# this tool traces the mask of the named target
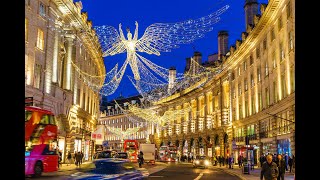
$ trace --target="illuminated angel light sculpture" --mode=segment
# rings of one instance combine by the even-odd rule
[[[134,77],[138,84],[141,78],[141,66],[139,66],[139,62],[146,65],[161,77],[168,81],[168,73],[162,73],[164,69],[156,65],[151,63],[141,56],[136,53],[139,52],[160,56],[160,52],[170,52],[174,48],[179,48],[179,44],[187,44],[191,43],[197,39],[204,37],[205,33],[209,32],[213,30],[213,25],[220,21],[220,15],[226,11],[230,5],[226,5],[216,11],[206,16],[194,20],[190,20],[174,23],[155,23],[147,27],[142,37],[138,40],[138,21],[135,22],[135,30],[133,38],[129,28],[127,28],[127,40],[124,36],[121,23],[119,25],[119,34],[114,27],[105,25],[94,27],[102,48],[103,53],[103,57],[111,56],[126,52],[127,54],[127,58],[125,62],[129,64],[132,70]],[[117,76],[115,84],[120,82],[123,75],[121,71]],[[139,85],[137,85],[138,89]]]

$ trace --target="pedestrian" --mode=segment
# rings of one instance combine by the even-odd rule
[[[139,169],[140,168],[141,168],[143,163],[144,163],[143,153],[141,150],[138,156]]]
[[[67,156],[67,162],[68,160],[67,165],[68,167],[71,163],[72,156],[69,150]]]
[[[278,175],[279,173],[278,168],[276,163],[272,161],[272,155],[268,155],[266,158],[266,162],[263,163],[261,169],[260,176],[260,180],[263,180],[264,177],[264,180],[277,180]]]
[[[83,151],[80,151],[80,155],[81,159],[80,158],[80,163],[81,165],[83,160],[84,154],[81,152]]]
[[[74,159],[76,159],[75,163],[77,167],[80,167],[81,163],[80,165],[81,158],[81,154],[79,150],[78,154],[77,152],[75,156],[76,158]]]
[[[285,170],[288,171],[288,156],[287,152],[284,156],[285,164]]]
[[[58,167],[62,166],[62,153],[59,149],[58,154],[59,152],[59,158]]]
[[[291,173],[292,172],[293,160],[289,155],[288,163],[289,167],[289,172]]]
[[[279,154],[278,157],[277,163],[276,163],[278,167],[279,171],[278,177],[277,180],[284,180],[284,175],[286,171],[285,166],[286,166],[285,161],[282,156],[283,155]]]

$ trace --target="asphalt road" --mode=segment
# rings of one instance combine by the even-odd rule
[[[149,175],[148,180],[162,179],[169,180],[237,180],[241,179],[236,176],[223,172],[223,171],[216,168],[210,167],[208,169],[200,168],[193,168],[191,164],[180,164],[172,163],[166,168],[162,170],[155,173]]]
[[[210,167],[206,169],[202,168],[193,168],[191,164],[186,164],[168,163],[166,168],[164,168],[166,166],[161,166],[165,169],[163,169],[149,175],[148,180],[164,179],[165,180],[237,180],[241,179],[236,176],[227,173],[221,170],[216,168]],[[78,171],[76,170],[78,169],[72,169],[74,170],[70,170],[61,172],[49,173],[45,173],[39,178],[26,178],[24,179],[33,180],[66,180],[72,174]]]

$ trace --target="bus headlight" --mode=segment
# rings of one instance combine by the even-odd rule
[[[209,165],[209,161],[207,160],[205,160],[204,163],[207,167]]]
[[[196,160],[195,163],[198,164],[201,162],[198,160]]]

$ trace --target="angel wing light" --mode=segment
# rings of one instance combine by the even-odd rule
[[[141,71],[139,64],[141,58],[147,66],[155,71],[160,77],[167,76],[157,70],[161,69],[150,63],[149,63],[136,53],[139,52],[160,56],[160,52],[170,52],[174,48],[178,48],[180,44],[186,44],[191,43],[197,39],[204,37],[205,33],[213,30],[213,25],[220,21],[220,15],[226,11],[230,5],[226,5],[216,11],[206,16],[193,20],[188,20],[176,23],[155,23],[147,27],[142,37],[138,40],[138,22],[135,22],[135,30],[133,38],[129,28],[127,28],[127,40],[125,37],[122,30],[122,25],[119,23],[119,34],[113,26],[98,26],[94,27],[102,48],[103,53],[103,57],[116,55],[117,54],[126,52],[127,54],[126,61],[130,66],[136,81],[140,81],[141,77]],[[117,80],[121,82],[121,79]]]

